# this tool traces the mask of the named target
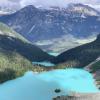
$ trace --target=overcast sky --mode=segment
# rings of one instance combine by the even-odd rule
[[[79,3],[88,4],[96,8],[100,8],[100,0],[0,0],[0,5],[5,5],[14,6],[18,6],[23,7],[27,5],[32,5],[33,3],[33,5],[38,7],[39,6],[45,7],[52,6],[56,6],[65,7],[68,5],[66,4],[73,3]]]

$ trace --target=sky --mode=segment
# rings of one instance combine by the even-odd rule
[[[68,5],[66,4],[73,3],[80,3],[87,4],[98,9],[100,8],[100,0],[0,0],[0,5],[4,6],[8,6],[9,4],[9,8],[11,5],[11,7],[16,6],[20,7],[18,6],[23,7],[29,5],[33,5],[37,7],[43,7],[56,6],[65,7]]]

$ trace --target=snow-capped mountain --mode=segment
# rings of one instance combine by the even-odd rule
[[[16,5],[17,6],[11,5],[7,4],[9,5],[0,5],[0,15],[4,15],[11,14],[19,10],[20,9],[22,9],[20,7]]]
[[[4,11],[0,6],[0,16],[5,15],[10,13],[8,11]]]
[[[82,44],[93,41],[96,37],[97,34],[100,33],[100,16],[99,12],[92,8],[86,5],[78,4],[70,4],[67,8],[51,7],[50,9],[36,8],[33,6],[31,6],[31,5],[24,8],[13,14],[8,15],[0,17],[0,21],[5,23],[11,27],[22,35],[34,44],[36,44],[43,49],[49,51],[56,51],[61,52],[67,49],[69,49],[78,46]],[[81,43],[80,41],[81,39]],[[83,43],[82,41],[83,39]],[[89,41],[88,40],[89,38]]]
[[[78,14],[85,17],[88,16],[99,16],[100,14],[100,12],[91,7],[87,5],[79,4],[69,4],[68,9],[69,12]]]

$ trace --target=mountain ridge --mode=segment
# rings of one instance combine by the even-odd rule
[[[62,39],[66,36],[68,38],[70,34],[70,40],[72,40],[72,44],[71,42],[72,47],[68,46],[71,44],[66,45],[65,44],[63,48],[62,47],[58,47],[58,51],[60,51],[61,52],[60,48],[64,49],[63,51],[68,48],[71,49],[69,48],[75,47],[75,45],[79,46],[80,44],[74,39],[87,38],[90,36],[94,35],[96,36],[100,31],[99,24],[100,26],[99,16],[94,16],[86,15],[84,19],[84,16],[83,18],[81,12],[80,14],[76,12],[76,14],[74,13],[69,12],[65,9],[55,10],[54,9],[50,10],[44,9],[40,9],[36,8],[31,5],[24,8],[13,14],[2,16],[0,17],[0,21],[6,24],[11,27],[16,31],[26,38],[32,43],[37,45],[44,50],[49,51],[55,50],[56,45],[60,45],[59,46],[61,45],[54,40],[56,40],[60,38],[63,40],[65,39]],[[49,43],[48,42],[48,41],[52,40],[52,43]],[[38,43],[39,41],[42,45],[38,45]],[[47,41],[43,44],[44,40]],[[62,42],[66,43],[68,42],[64,41]],[[46,42],[47,44],[45,45]],[[55,47],[54,45],[55,43]],[[93,23],[95,24],[92,24]]]
[[[100,55],[100,35],[98,35],[97,39],[94,41],[90,43],[82,45],[83,46],[79,46],[70,50],[66,51],[63,53],[57,56],[55,60],[54,59],[54,63],[59,64],[63,63],[67,66],[71,66],[80,68],[84,68],[84,67],[97,59]]]
[[[38,65],[33,65],[32,62],[35,61],[49,61],[54,57],[52,56],[51,56],[36,46],[32,44],[27,40],[7,26],[7,25],[0,23],[0,83],[2,83],[9,80],[14,79],[21,76],[26,72],[30,70],[36,72],[40,72],[48,69],[44,68],[46,67],[41,67]]]
[[[36,46],[32,44],[26,39],[22,36],[14,31],[6,25],[2,23],[0,23],[0,50],[4,50],[2,49],[12,52],[16,52],[20,54],[32,62],[33,61],[43,61],[51,59],[53,56],[51,56]]]

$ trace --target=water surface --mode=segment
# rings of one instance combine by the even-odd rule
[[[23,77],[15,79],[16,80],[9,81],[1,85],[0,86],[0,100],[52,100],[52,98],[61,95],[66,95],[71,93],[72,92],[77,92],[88,93],[99,92],[99,91],[96,87],[94,83],[94,80],[91,74],[86,71],[78,69],[65,69],[59,70],[61,69],[57,70],[56,70],[48,72],[43,72],[38,74],[31,72],[32,71],[26,73]],[[61,91],[59,94],[55,93],[55,89],[60,89]]]
[[[60,55],[60,53],[54,52],[50,52],[47,54],[49,54],[56,57],[56,56]]]
[[[42,61],[44,62],[32,62],[33,65],[41,65],[47,67],[51,67],[56,65],[52,63],[47,61]]]

